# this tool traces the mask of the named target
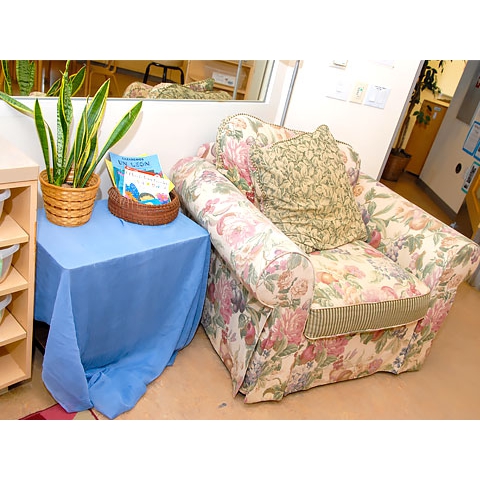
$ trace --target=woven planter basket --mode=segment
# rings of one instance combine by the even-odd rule
[[[52,185],[48,181],[47,171],[43,170],[39,175],[44,207],[47,219],[51,222],[57,225],[69,227],[79,226],[87,223],[91,216],[100,182],[100,177],[94,172],[84,188],[75,188]]]
[[[163,205],[154,205],[142,204],[129,198],[123,196],[116,187],[111,187],[108,192],[108,209],[114,215],[129,222],[144,225],[160,225],[170,223],[178,216],[180,205],[179,197],[174,189],[170,193],[170,202]]]

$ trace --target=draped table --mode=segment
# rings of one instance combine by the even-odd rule
[[[210,240],[207,232],[181,213],[168,225],[146,226],[129,223],[108,212],[107,200],[96,201],[91,219],[85,224],[77,227],[58,227],[47,220],[43,209],[38,210],[34,319],[50,325],[44,356],[42,378],[45,386],[67,412],[81,411],[93,407],[111,419],[133,407],[145,392],[148,384],[160,375],[167,366],[173,365],[177,352],[190,343],[198,326],[204,301],[210,254]]]

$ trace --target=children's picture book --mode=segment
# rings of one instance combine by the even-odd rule
[[[126,197],[137,201],[141,203],[155,205],[161,205],[170,202],[170,198],[169,194],[170,188],[170,181],[160,174],[143,171],[126,166],[124,171],[123,186],[123,190],[122,195]]]
[[[112,165],[113,177],[113,182],[119,191],[123,193],[124,172],[126,166],[139,170],[158,174],[162,174],[162,170],[158,156],[157,154],[134,157],[123,156],[110,152],[109,155]]]
[[[163,171],[157,154],[132,157],[123,156],[110,152],[109,157],[105,159],[107,170],[111,178],[113,184],[123,195],[124,189],[124,173],[127,166],[136,170],[148,173],[157,174],[168,180],[169,184],[169,191],[173,190],[174,185],[166,176]]]

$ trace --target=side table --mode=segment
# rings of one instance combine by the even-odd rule
[[[210,240],[207,232],[181,213],[169,224],[157,226],[143,226],[127,222],[112,215],[107,209],[107,200],[96,201],[91,219],[84,225],[77,227],[63,227],[52,224],[46,219],[44,209],[39,209],[37,217],[37,252],[34,319],[50,325],[44,356],[42,378],[49,392],[68,412],[79,411],[94,407],[110,419],[132,408],[146,391],[146,386],[161,374],[166,367],[173,364],[177,352],[190,343],[198,326],[204,302],[210,255]]]

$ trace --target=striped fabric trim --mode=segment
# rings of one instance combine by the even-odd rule
[[[428,308],[430,299],[430,293],[420,296],[375,303],[369,303],[328,308],[311,309],[304,330],[305,337],[312,340],[329,337],[402,326],[424,317]]]

